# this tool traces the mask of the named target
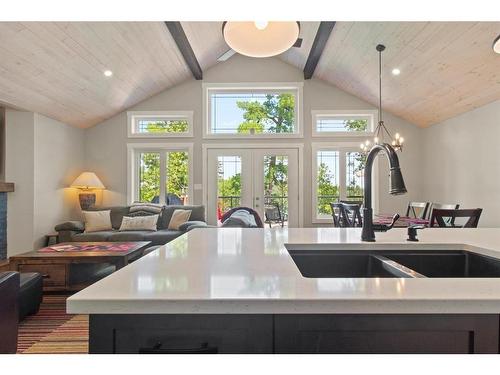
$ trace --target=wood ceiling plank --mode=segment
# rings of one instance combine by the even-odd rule
[[[203,71],[206,70],[215,65],[219,56],[225,52],[230,48],[225,41],[222,34],[222,22],[180,22],[183,28],[196,56]]]
[[[284,61],[302,70],[303,70],[306,63],[309,52],[313,44],[320,22],[301,22],[300,32],[299,37],[303,39],[301,47],[298,48],[294,47],[278,56]]]
[[[4,76],[0,81],[0,100],[16,107],[32,110],[75,126],[89,127],[153,95],[189,78],[189,73],[171,37],[162,22],[0,22],[0,52],[5,58],[0,59],[0,71]],[[105,69],[113,70],[113,76],[107,80],[103,75]]]
[[[348,22],[339,22],[335,28],[335,32],[329,41],[316,71],[316,76],[333,84],[350,93],[376,105],[378,97],[378,61],[375,49],[376,44],[381,43],[387,47],[383,54],[383,103],[384,109],[421,126],[437,123],[500,98],[500,58],[491,50],[491,43],[500,30],[500,22]],[[397,77],[392,76],[389,71],[398,66],[402,73]]]

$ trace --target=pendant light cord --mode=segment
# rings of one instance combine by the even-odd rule
[[[379,123],[381,123],[382,119],[382,72],[381,59],[382,51],[383,50],[379,49],[379,94]]]

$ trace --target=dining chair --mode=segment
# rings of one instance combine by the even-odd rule
[[[425,219],[429,206],[429,202],[409,202],[408,205],[406,213],[406,217],[410,217],[418,219]]]
[[[360,204],[354,203],[343,203],[344,210],[346,214],[349,226],[350,227],[362,227],[362,222],[361,209],[360,211],[361,206]]]
[[[429,207],[426,218],[427,219],[429,220],[431,216],[433,208],[434,209],[459,209],[460,205],[458,204],[444,204],[431,202]],[[453,220],[449,218],[448,222],[453,224]]]
[[[337,202],[331,202],[330,204],[329,202],[332,211],[332,215],[333,219],[334,227],[345,227],[345,212],[343,207],[343,203]]]
[[[429,227],[434,227],[436,223],[438,227],[447,228],[477,228],[482,211],[481,207],[476,209],[433,209],[430,221]],[[455,225],[455,218],[468,218],[464,225]]]
[[[352,204],[336,202],[334,203],[330,203],[335,228],[336,227],[362,227],[362,219],[360,211],[360,205],[356,204]]]

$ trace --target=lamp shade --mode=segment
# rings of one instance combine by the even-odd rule
[[[226,42],[232,49],[241,54],[252,57],[268,57],[276,55],[286,51],[296,42],[299,35],[300,28],[299,23],[295,21],[277,22],[248,22],[228,21],[223,23],[223,35]]]
[[[83,172],[74,180],[70,187],[87,190],[85,189],[104,189],[105,187],[95,173],[91,172]]]

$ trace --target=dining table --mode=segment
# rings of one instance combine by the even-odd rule
[[[420,225],[429,226],[429,220],[427,219],[413,218],[415,217],[400,216],[398,220],[395,222],[394,227],[407,227],[411,225]],[[375,214],[373,220],[373,224],[384,224],[388,225],[392,222],[394,214]]]

